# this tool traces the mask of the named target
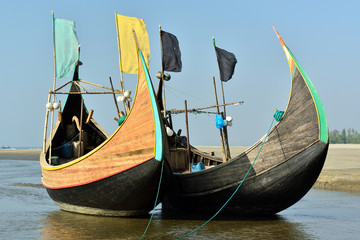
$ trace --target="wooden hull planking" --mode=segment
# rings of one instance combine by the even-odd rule
[[[42,182],[51,198],[64,210],[88,214],[120,216],[132,216],[146,213],[154,207],[163,159],[163,136],[163,128],[160,124],[158,107],[155,100],[153,88],[141,51],[139,57],[139,70],[137,88],[135,98],[129,114],[113,135],[93,150],[81,157],[57,166],[49,165],[46,159],[46,154],[42,154],[40,161],[42,168]],[[72,104],[68,100],[66,104]]]
[[[269,132],[268,136],[255,163],[251,166],[261,147],[263,140],[259,141],[242,154],[226,162],[198,172],[186,173],[174,173],[172,181],[172,191],[168,193],[164,201],[163,208],[176,210],[196,212],[217,212],[236,190],[249,169],[252,168],[238,191],[224,208],[222,213],[228,213],[232,215],[265,215],[274,214],[287,208],[297,202],[309,191],[321,172],[327,154],[328,146],[327,124],[322,104],[312,84],[290,51],[278,35],[290,64],[292,82],[290,96],[287,108],[281,121],[276,124]]]

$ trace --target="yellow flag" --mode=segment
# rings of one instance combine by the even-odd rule
[[[119,45],[119,57],[120,71],[125,73],[134,74],[138,74],[138,56],[137,49],[133,33],[133,29],[135,31],[139,44],[140,49],[144,56],[146,62],[147,68],[149,64],[150,49],[148,35],[146,30],[146,26],[143,20],[133,17],[129,17],[120,15],[115,12],[115,16],[116,20],[117,30]]]

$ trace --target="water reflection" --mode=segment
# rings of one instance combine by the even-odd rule
[[[49,239],[139,239],[147,226],[148,218],[129,218],[101,217],[77,214],[67,212],[58,210],[51,213],[41,222],[42,228],[42,239]],[[301,239],[314,239],[314,237],[304,232],[302,224],[292,222],[281,216],[277,215],[271,218],[260,218],[244,219],[224,217],[217,218],[195,233],[185,239]],[[145,237],[145,239],[177,239],[187,234],[205,222],[202,216],[190,215],[180,217],[177,215],[162,214],[158,209]]]
[[[79,239],[140,239],[148,223],[149,217],[139,218],[122,218],[89,216],[61,211],[49,197],[41,184],[41,170],[38,162],[26,161],[0,160],[0,239],[42,239],[46,240]],[[249,218],[217,217],[207,225],[185,239],[314,239],[358,239],[360,234],[360,194],[350,194],[315,190],[311,190],[303,199],[290,208],[271,218]],[[185,235],[203,224],[210,216],[173,213],[157,208],[154,218],[144,239],[176,239]]]

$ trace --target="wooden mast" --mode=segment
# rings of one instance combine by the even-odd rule
[[[56,69],[57,71],[56,64],[56,55],[55,36],[55,22],[54,13],[52,10],[52,18],[53,36],[53,48],[54,66],[54,76],[53,89],[52,93],[53,95],[55,90],[56,84]],[[54,111],[52,111],[51,118],[50,134],[49,149],[49,163],[51,166],[51,159],[52,149],[51,151],[52,145],[52,132],[54,117]],[[48,102],[52,104],[50,108],[51,109],[53,105],[55,97],[55,94],[52,98],[52,102],[51,100],[51,96],[49,96],[49,100]],[[47,128],[48,114],[46,114],[46,124],[45,128],[47,132]],[[44,149],[46,148],[45,146]],[[46,139],[46,136],[45,137]],[[46,143],[46,140],[45,141]]]
[[[161,29],[161,25],[159,25],[160,44],[161,63],[161,75],[162,91],[162,100],[163,104],[164,116],[166,119],[166,103],[165,92],[164,77],[164,73],[163,56],[163,48],[162,44]]]
[[[231,158],[230,153],[229,145],[228,141],[227,126],[225,126],[221,129],[223,130],[224,138],[225,151],[226,159],[227,159]],[[223,82],[221,77],[220,66],[218,61],[217,60],[218,64],[219,72],[221,85],[222,91],[223,101],[224,107],[224,111],[222,116],[224,119],[224,115],[226,117],[225,99],[223,86]],[[213,44],[216,55],[217,56],[215,41],[215,39],[213,36]],[[214,81],[214,85],[215,87],[215,83]]]
[[[225,149],[227,157],[227,159],[231,159],[230,150],[229,146],[228,137],[227,126],[224,126],[223,129],[224,137]],[[226,113],[226,107],[224,91],[223,85],[223,81],[221,80],[220,79],[221,84],[223,100],[223,106],[224,110],[223,114],[225,114],[221,117],[225,118],[224,117],[226,118],[227,114]]]
[[[187,157],[189,165],[189,172],[191,172],[191,160],[190,151],[189,134],[188,120],[187,107],[187,102],[185,99],[185,118],[186,126],[187,142]]]
[[[117,35],[118,48],[119,58],[119,63],[121,79],[120,83],[123,95],[124,96],[125,89],[123,79],[123,74],[121,58],[121,48],[119,32],[118,25],[117,14],[115,10],[116,27]],[[128,114],[129,110],[129,108],[125,100],[124,103],[124,107],[126,115]]]
[[[226,157],[226,153],[224,145],[224,140],[223,133],[222,129],[219,129],[220,133],[221,142],[222,150],[223,161],[225,162],[227,158]],[[214,87],[215,97],[216,104],[217,114],[220,115],[220,110],[219,110],[217,94],[215,81],[215,77],[213,75],[213,83]]]
[[[45,123],[44,128],[43,146],[43,151],[44,155],[46,151],[46,141],[47,131],[48,119],[49,113],[49,109],[46,109]],[[47,103],[50,103],[51,95],[51,90],[49,90],[48,98]]]
[[[119,108],[117,103],[116,98],[114,91],[113,85],[111,77],[109,77],[109,82],[110,80],[111,87],[113,94],[114,101],[116,108],[117,112],[117,116],[120,117],[120,113]]]

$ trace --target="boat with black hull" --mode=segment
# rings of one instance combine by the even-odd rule
[[[257,142],[240,155],[223,162],[221,158],[215,157],[191,147],[190,152],[190,163],[197,163],[202,162],[205,166],[205,170],[189,172],[186,156],[186,149],[177,147],[171,150],[173,170],[171,190],[167,193],[163,203],[163,210],[197,213],[214,213],[220,209],[222,214],[237,215],[270,215],[275,214],[291,206],[301,199],[311,188],[321,172],[328,150],[328,128],[324,109],[321,101],[312,83],[276,30],[275,31],[283,48],[290,67],[291,79],[291,91],[287,107],[279,121],[271,128],[266,136]]]

